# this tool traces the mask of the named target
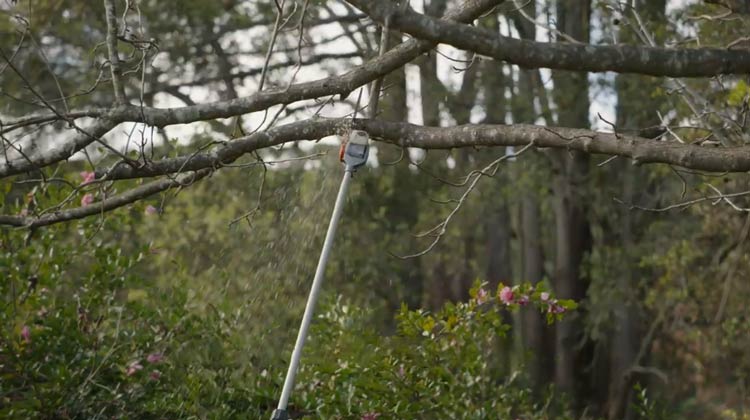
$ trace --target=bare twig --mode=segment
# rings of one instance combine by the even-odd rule
[[[258,91],[262,91],[264,86],[267,75],[268,68],[275,44],[280,28],[281,22],[283,18],[284,8],[285,4],[285,0],[281,0],[281,3],[276,3],[277,7],[277,11],[276,18],[272,32],[271,37],[265,58],[263,67],[261,73],[260,79],[258,87]]]
[[[381,76],[372,82],[368,104],[368,110],[370,118],[376,118],[379,102],[381,89],[383,81],[383,77]],[[378,55],[381,57],[385,54],[389,47],[388,47],[390,24],[389,20],[387,19],[381,29],[381,36]]]
[[[739,268],[742,259],[745,254],[745,244],[750,233],[750,214],[749,212],[740,233],[735,252],[735,259],[733,263],[729,265],[724,282],[720,303],[714,318],[714,323],[717,324],[723,320],[724,313],[734,279],[735,275]]]
[[[519,156],[535,145],[532,141],[517,152],[506,154],[495,160],[481,170],[472,172],[469,177],[473,176],[472,180],[454,207],[444,220],[427,231],[416,236],[420,237],[429,236],[434,236],[433,240],[426,248],[419,252],[410,255],[402,256],[395,256],[401,259],[408,259],[422,256],[432,251],[446,232],[446,229],[452,219],[462,206],[470,194],[475,188],[479,180],[484,176],[493,177],[499,168],[499,164],[504,161]]]
[[[118,53],[117,45],[118,39],[117,19],[115,7],[115,0],[104,0],[107,28],[107,33],[106,38],[111,76],[116,102],[122,104],[126,104],[126,99],[124,87],[122,80],[122,72],[120,59]]]

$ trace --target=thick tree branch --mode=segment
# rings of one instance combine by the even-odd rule
[[[159,127],[176,124],[181,124],[218,118],[225,118],[266,109],[274,105],[287,104],[302,100],[338,94],[344,97],[357,88],[391,72],[434,48],[435,43],[427,41],[409,40],[390,50],[385,54],[351,70],[343,74],[305,83],[295,84],[289,87],[259,92],[253,95],[233,100],[172,109],[143,108],[144,121],[140,119],[141,107],[136,114],[139,121]],[[470,22],[494,7],[504,2],[504,0],[471,0],[448,12],[443,19],[449,19],[461,22]]]
[[[201,179],[210,173],[209,168],[195,172],[182,174],[174,178],[160,179],[124,192],[100,201],[84,206],[45,214],[39,217],[0,215],[0,225],[5,225],[30,228],[40,227],[101,214],[135,202],[157,193],[173,188],[187,186]]]
[[[5,134],[24,127],[69,119],[75,119],[87,117],[92,118],[97,118],[107,114],[110,111],[106,109],[95,109],[89,109],[73,110],[70,112],[62,115],[49,112],[31,114],[8,121],[3,121],[0,125],[0,134]],[[213,77],[209,77],[176,85],[164,85],[160,87],[157,85],[154,92],[149,92],[145,94],[146,98],[152,97],[154,94],[162,92],[173,93],[178,88],[204,85],[215,82],[222,81],[227,78],[240,80],[245,78],[259,75],[263,69],[259,67],[226,75],[221,75]],[[302,64],[303,66],[316,64],[326,60],[347,59],[361,57],[361,52],[347,52],[343,53],[322,53],[303,60]],[[275,70],[293,66],[297,63],[276,63],[269,65],[268,70]]]
[[[3,157],[0,166],[0,178],[40,169],[69,158],[74,154],[99,139],[111,130],[118,124],[123,121],[118,115],[120,109],[115,109],[107,115],[100,116],[92,126],[83,129],[70,140],[65,142],[57,142],[50,147],[42,150],[37,148],[26,150],[20,156],[9,158]]]
[[[524,146],[531,143],[540,148],[553,148],[573,150],[594,154],[615,155],[632,159],[635,164],[652,163],[663,163],[698,170],[713,172],[743,172],[750,171],[750,147],[704,147],[695,145],[655,140],[613,133],[606,133],[583,129],[539,126],[519,124],[511,125],[467,125],[452,127],[425,127],[409,124],[367,120],[355,122],[353,126],[368,131],[371,136],[405,147],[413,147],[429,149],[449,149],[463,147],[492,146]]]
[[[0,123],[0,134],[6,134],[12,131],[25,127],[68,119],[69,120],[73,120],[86,117],[93,118],[98,118],[108,113],[107,109],[88,109],[86,110],[73,110],[67,113],[58,114],[52,113],[40,113],[27,115],[10,121]]]
[[[324,119],[301,121],[285,125],[234,140],[209,152],[155,161],[136,169],[121,163],[110,170],[97,173],[97,178],[120,179],[151,177],[173,173],[219,167],[233,162],[240,157],[253,151],[293,141],[312,140],[343,133],[350,127],[367,131],[374,139],[404,147],[414,147],[426,149],[448,149],[470,147],[524,146],[532,144],[540,148],[554,148],[630,158],[635,164],[650,163],[663,163],[691,169],[713,172],[750,172],[750,147],[708,147],[649,139],[634,136],[572,128],[539,126],[519,124],[511,125],[465,125],[453,127],[426,127],[412,124],[374,120]]]
[[[231,163],[242,156],[257,150],[293,141],[304,140],[314,140],[336,134],[342,134],[351,123],[351,119],[328,119],[316,121],[305,120],[272,128],[268,130],[235,139],[211,151],[173,158],[169,158],[147,163],[140,167],[136,168],[120,162],[111,169],[97,172],[96,178],[112,180],[152,177],[181,172],[194,171],[206,168],[218,168]]]
[[[433,48],[435,44],[428,41],[410,40],[399,45],[382,56],[361,65],[340,76],[333,76],[306,83],[295,84],[288,87],[260,92],[249,96],[230,100],[184,107],[163,109],[150,107],[123,106],[112,110],[107,117],[97,122],[95,129],[91,131],[91,136],[77,136],[72,142],[56,146],[52,152],[46,151],[35,154],[35,158],[29,161],[21,158],[8,161],[0,161],[0,178],[43,167],[66,159],[112,129],[120,122],[141,122],[161,128],[165,126],[230,117],[263,110],[275,105],[292,103],[297,101],[339,94],[344,97],[357,88],[393,71]],[[472,0],[447,13],[445,18],[466,22],[471,21],[505,0]]]
[[[346,0],[379,22],[389,20],[392,27],[418,38],[451,45],[457,48],[471,51],[526,68],[546,68],[572,71],[633,73],[656,76],[681,77],[706,77],[724,74],[750,74],[750,51],[712,48],[678,49],[625,45],[586,45],[563,43],[546,43],[511,38],[480,28],[439,20],[396,5],[388,0]]]
[[[376,140],[407,147],[430,149],[444,149],[507,146],[563,149],[631,158],[635,163],[662,163],[711,172],[750,172],[750,147],[716,148],[654,140],[631,136],[580,129],[526,125],[467,125],[452,127],[427,127],[405,123],[374,120],[353,120],[342,118],[297,122],[234,140],[210,152],[156,161],[137,168],[122,165],[115,167],[107,173],[98,174],[97,178],[118,179],[155,176],[179,173],[177,177],[155,181],[91,205],[47,214],[38,218],[19,216],[0,216],[0,225],[36,227],[77,219],[109,211],[162,191],[192,182],[252,151],[291,141],[319,139],[330,135],[341,134],[350,128],[365,130]]]

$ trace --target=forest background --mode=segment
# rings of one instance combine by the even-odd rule
[[[275,405],[342,171],[336,148],[354,111],[374,140],[371,162],[355,175],[291,406],[295,418],[581,418],[589,419],[747,418],[750,329],[747,242],[750,225],[746,155],[748,101],[748,3],[740,1],[417,1],[386,16],[377,10],[392,2],[302,0],[254,1],[0,1],[0,132],[3,142],[0,231],[0,418],[267,418]],[[562,60],[559,68],[535,63],[532,48],[518,54],[468,50],[469,36],[433,47],[388,71],[375,116],[365,84],[378,77],[340,76],[350,89],[306,96],[302,88],[378,59],[384,15],[390,47],[407,49],[409,12],[437,16],[475,6],[474,27],[492,34],[547,45],[624,45],[676,51],[714,47],[730,56],[724,67],[674,61],[614,64]],[[623,142],[672,145],[679,156],[591,150],[578,139],[597,129]],[[518,300],[526,291],[534,299],[571,299],[579,305],[554,316],[554,305],[522,306]],[[461,129],[466,124],[500,125],[514,131],[494,141]],[[433,144],[434,134],[420,134],[418,126],[443,127],[449,146]],[[588,130],[555,132],[522,124]],[[510,301],[499,292],[515,285]],[[179,108],[173,114],[150,111],[168,107]],[[217,150],[221,159],[200,160]],[[335,120],[335,129],[317,128]]]

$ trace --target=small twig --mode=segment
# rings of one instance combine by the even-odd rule
[[[381,89],[383,81],[383,77],[379,77],[372,82],[370,91],[370,95],[368,103],[368,110],[370,118],[376,118],[377,114]],[[381,32],[381,38],[379,48],[379,57],[382,57],[386,52],[388,48],[389,36],[390,18],[388,18],[382,27]]]
[[[732,198],[741,197],[750,195],[750,191],[727,194],[722,194],[714,187],[709,184],[706,184],[713,189],[718,192],[717,195],[707,196],[686,201],[659,208],[651,208],[639,206],[632,203],[628,204],[617,198],[613,198],[615,202],[628,206],[629,209],[634,209],[652,212],[666,212],[672,210],[685,208],[702,202],[711,201],[717,202],[720,201],[725,201],[732,205],[736,210],[744,212],[750,212],[750,209],[737,207],[730,199]]]
[[[446,229],[451,220],[464,204],[470,194],[475,188],[479,181],[483,176],[487,176],[491,177],[495,175],[501,162],[512,158],[516,158],[534,146],[533,142],[523,147],[517,152],[506,154],[495,160],[481,170],[472,172],[474,177],[470,184],[459,199],[456,205],[444,220],[427,231],[416,236],[421,237],[428,236],[434,234],[435,237],[428,247],[414,254],[403,256],[398,256],[391,253],[391,255],[401,259],[408,259],[422,256],[434,249],[446,232]]]
[[[729,296],[731,285],[738,270],[742,259],[745,254],[744,246],[750,233],[750,212],[748,215],[742,228],[736,248],[735,255],[736,255],[734,263],[728,268],[724,282],[721,300],[714,318],[714,323],[717,324],[722,321],[724,312]]]
[[[268,48],[266,54],[263,67],[261,73],[258,89],[258,91],[262,91],[264,87],[265,82],[267,75],[268,68],[278,34],[280,29],[280,25],[283,18],[283,11],[285,3],[285,0],[281,0],[281,3],[276,2],[277,10],[277,14]]]
[[[286,89],[288,90],[294,82],[298,73],[301,68],[303,62],[302,55],[302,46],[304,34],[304,22],[310,0],[305,0],[302,8],[301,15],[298,25],[299,29],[298,35],[297,50],[297,62],[293,72]]]
[[[114,0],[104,0],[107,28],[106,41],[107,45],[112,82],[116,101],[120,104],[126,104],[126,98],[123,83],[121,79],[122,73],[121,64],[117,49],[118,36],[117,19]]]

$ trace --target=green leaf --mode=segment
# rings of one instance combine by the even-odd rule
[[[750,92],[750,87],[746,84],[744,80],[740,80],[729,92],[727,98],[727,103],[732,106],[737,106],[741,105],[745,98]]]

